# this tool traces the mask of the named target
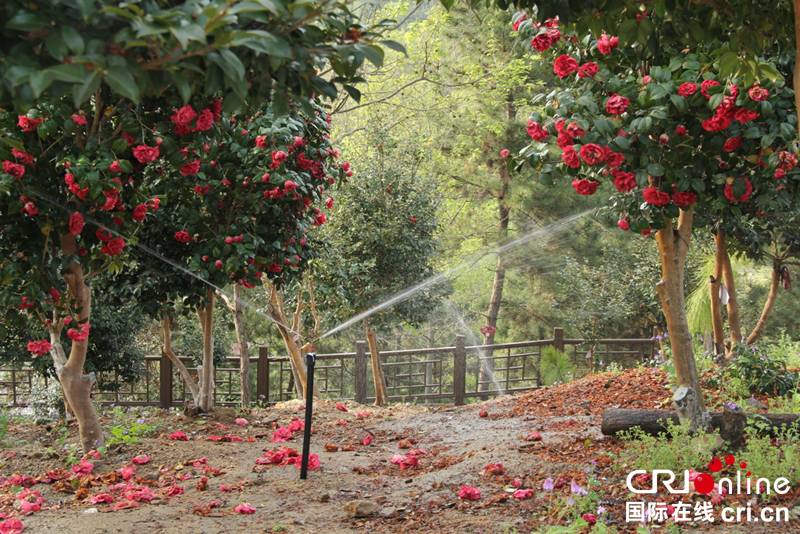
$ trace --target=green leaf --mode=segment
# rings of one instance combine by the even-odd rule
[[[688,100],[684,97],[677,94],[670,95],[671,102],[675,105],[679,113],[685,113],[688,109]]]
[[[283,39],[277,37],[267,31],[259,30],[251,30],[246,32],[237,32],[234,37],[231,43],[232,46],[244,46],[258,52],[266,54],[272,57],[281,58],[292,58],[292,50],[288,43]]]
[[[191,24],[181,27],[171,27],[170,31],[175,38],[180,43],[182,48],[186,50],[189,41],[198,41],[202,43],[206,43],[206,34],[202,27],[195,24]]]
[[[35,98],[38,98],[47,88],[53,81],[52,75],[47,71],[36,71],[30,75],[29,82],[31,89]]]
[[[51,56],[57,60],[61,61],[68,56],[69,50],[58,32],[50,32],[44,41]]]
[[[370,62],[377,68],[379,68],[383,65],[384,53],[383,49],[375,45],[360,45],[358,48]]]
[[[739,62],[737,54],[734,52],[727,52],[719,59],[719,76],[721,80],[725,80],[739,68]]]
[[[780,123],[780,127],[782,135],[784,138],[790,141],[796,136],[797,132],[790,124],[786,123]]]
[[[359,104],[361,100],[361,92],[353,86],[344,84],[343,88],[350,96],[352,98]]]
[[[208,56],[211,61],[220,67],[220,68],[227,77],[232,80],[240,80],[244,79],[245,70],[243,65],[237,56],[227,49],[222,49],[217,52],[211,52]]]
[[[20,142],[10,138],[4,136],[4,135],[0,134],[0,142],[1,142],[13,148],[16,148],[20,150],[24,150],[24,145]]]
[[[440,0],[441,5],[446,9],[444,10],[450,11],[450,10],[454,4],[454,0]]]
[[[383,40],[378,42],[390,49],[404,54],[404,55],[408,56],[406,49],[402,44],[392,40]]]
[[[61,36],[73,54],[80,55],[84,53],[85,45],[83,38],[77,30],[71,26],[67,25],[63,25],[60,29]]]
[[[127,98],[135,103],[139,103],[139,90],[134,78],[129,70],[121,67],[114,67],[108,69],[104,77],[109,86],[119,94]]]
[[[656,163],[652,163],[647,166],[648,175],[657,176],[663,176],[665,173],[665,168],[660,164]]]
[[[192,93],[190,84],[184,76],[178,71],[173,71],[169,74],[171,74],[172,79],[181,95],[184,104],[188,103]]]
[[[101,80],[100,69],[96,69],[90,73],[87,73],[82,84],[73,86],[73,97],[75,104],[79,106],[88,100],[91,95],[96,91],[100,84]]]
[[[46,70],[50,73],[54,80],[62,81],[68,83],[81,83],[84,81],[87,72],[84,66],[79,64],[73,65],[68,65],[56,65]]]
[[[123,172],[128,173],[132,173],[134,169],[133,168],[132,164],[126,159],[121,159],[123,160],[119,160],[120,166]]]
[[[43,29],[47,27],[47,21],[35,14],[29,11],[20,11],[5,24],[5,28],[11,30],[18,30],[27,32],[39,30]]]

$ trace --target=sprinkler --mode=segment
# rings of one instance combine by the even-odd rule
[[[314,381],[314,368],[316,359],[316,355],[313,351],[306,354],[307,375],[306,382],[306,403],[305,420],[303,448],[301,462],[301,468],[300,479],[305,480],[307,476],[311,435],[311,429],[313,402]]]

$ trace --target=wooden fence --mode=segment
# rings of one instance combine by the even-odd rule
[[[466,346],[465,336],[456,336],[454,346],[408,350],[382,351],[381,357],[389,398],[393,402],[416,401],[463,404],[468,400],[532,389],[540,386],[539,364],[543,347],[552,346],[569,354],[578,368],[587,367],[585,358],[590,347],[583,339],[563,339],[563,328],[555,328],[552,339],[485,345]],[[138,379],[130,383],[118,383],[118,391],[94,392],[93,399],[107,405],[175,407],[183,405],[186,390],[180,376],[170,360],[164,356],[147,356],[142,363]],[[326,398],[351,399],[363,404],[374,401],[374,386],[371,377],[370,355],[365,341],[357,341],[355,352],[318,354],[315,377],[321,395]],[[290,359],[285,356],[271,356],[267,347],[262,346],[252,362],[251,387],[259,404],[267,404],[295,398]],[[651,339],[604,339],[593,342],[595,356],[603,359],[605,364],[617,363],[626,367],[654,357],[658,343]],[[22,405],[32,401],[31,393],[38,379],[30,369],[0,369],[0,404]],[[216,367],[215,384],[215,402],[220,405],[240,405],[238,358],[228,357],[225,366]],[[491,368],[490,379],[481,379],[481,366]],[[188,371],[194,375],[198,374],[188,358],[184,358]],[[113,382],[115,377],[103,377]]]

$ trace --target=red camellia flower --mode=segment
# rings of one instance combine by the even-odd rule
[[[626,218],[618,220],[618,227],[624,231],[629,231],[630,226],[628,221],[626,216]]]
[[[538,35],[531,40],[531,45],[533,49],[539,52],[543,52],[547,50],[552,46],[553,42],[547,33],[543,33]]]
[[[72,114],[71,118],[75,124],[80,125],[82,126],[87,124],[87,120],[85,116],[77,114]]]
[[[554,73],[558,75],[561,78],[570,75],[578,70],[578,64],[576,60],[571,57],[567,55],[561,55],[555,60],[554,65]]]
[[[36,130],[38,126],[44,119],[31,119],[26,116],[18,116],[18,124],[21,129],[25,132],[32,132]]]
[[[333,207],[334,201],[332,198],[327,198],[325,204],[327,209],[331,209]]]
[[[113,172],[122,172],[119,161],[115,161],[110,165],[109,170]]]
[[[615,177],[613,184],[617,190],[623,193],[628,192],[634,190],[637,186],[636,175],[631,172],[619,171],[615,173]]]
[[[711,86],[720,85],[722,85],[720,83],[712,79],[706,79],[708,80],[704,80],[701,84],[701,92],[706,98],[710,98],[711,96],[707,91]]]
[[[459,494],[459,498],[467,500],[476,500],[480,499],[481,495],[480,489],[465,485],[461,487]]]
[[[43,355],[49,353],[51,347],[51,343],[46,340],[34,342],[28,342],[27,347],[29,351],[36,355]]]
[[[693,204],[697,201],[697,194],[690,192],[682,192],[676,191],[677,187],[673,184],[673,189],[672,200],[675,205],[679,207],[687,207]]]
[[[571,122],[567,127],[565,131],[567,135],[573,138],[578,138],[584,136],[586,132],[578,126],[577,122]]]
[[[196,111],[189,105],[185,105],[174,113],[171,117],[171,119],[175,124],[187,126],[194,120],[197,115]]]
[[[769,96],[769,91],[757,85],[753,86],[748,92],[749,96],[753,101],[760,102],[766,100]]]
[[[760,114],[756,112],[751,110],[747,110],[743,108],[740,108],[735,111],[734,115],[734,119],[740,121],[741,123],[745,123],[756,118],[760,116]]]
[[[563,148],[562,159],[569,167],[574,168],[579,168],[581,165],[581,163],[577,153],[572,146],[567,146]]]
[[[613,48],[617,47],[618,43],[618,37],[611,37],[605,33],[600,36],[597,43],[597,50],[603,54],[610,54]]]
[[[178,231],[174,236],[175,240],[182,243],[187,243],[191,240],[191,236],[185,231]]]
[[[596,524],[597,520],[595,515],[590,513],[585,513],[582,515],[582,519],[587,522],[590,526]]]
[[[572,183],[574,188],[579,195],[588,196],[595,194],[597,190],[598,182],[585,179],[575,180]]]
[[[282,163],[287,159],[288,155],[286,152],[280,151],[276,151],[272,153],[272,162],[270,166],[271,169],[277,169],[280,165]]]
[[[567,147],[572,148],[573,142],[572,138],[565,132],[559,134],[556,141],[558,146],[563,149],[566,149]]]
[[[774,177],[776,179],[781,179],[785,177],[786,173],[783,169],[779,168],[775,170]]]
[[[205,131],[209,130],[214,122],[214,116],[210,109],[205,108],[198,117],[196,122],[196,126],[197,130],[201,131]]]
[[[605,158],[606,164],[608,167],[615,168],[621,166],[625,161],[625,157],[623,154],[614,152],[607,146],[603,147]]]
[[[255,140],[255,146],[260,148],[264,148],[266,145],[266,136],[257,136]]]
[[[564,125],[566,124],[566,120],[559,120],[555,122],[555,126],[557,133],[561,134],[565,133],[565,129]]]
[[[147,212],[147,208],[144,204],[140,204],[133,210],[132,215],[132,219],[137,222],[141,222],[145,219]]]
[[[784,151],[780,151],[778,154],[779,162],[778,167],[783,170],[788,172],[792,170],[798,163],[798,159],[796,155],[790,152]]]
[[[11,161],[5,160],[3,163],[3,172],[12,176],[18,180],[25,175],[25,166]]]
[[[181,174],[185,176],[190,176],[198,173],[200,169],[200,161],[193,161],[193,162],[186,164],[181,167]]]
[[[526,129],[531,138],[537,141],[541,141],[550,136],[546,128],[543,128],[538,122],[529,121],[527,125]]]
[[[140,162],[145,164],[149,163],[155,160],[159,155],[159,147],[150,147],[145,145],[141,145],[132,149],[134,157]]]
[[[586,78],[594,76],[598,72],[599,68],[597,64],[593,62],[587,62],[579,67],[578,75],[582,78]]]
[[[630,100],[627,98],[617,94],[610,97],[606,105],[606,111],[611,114],[616,115],[622,115],[628,108],[630,104]]]
[[[731,152],[741,147],[742,145],[742,136],[739,136],[728,139],[723,146],[723,150],[727,152]]]
[[[689,82],[685,82],[687,83],[683,83],[679,86],[678,93],[679,95],[687,98],[691,96],[697,92],[698,88],[696,84]]]
[[[589,165],[593,165],[604,162],[605,157],[605,153],[602,147],[596,144],[590,143],[581,147],[579,153],[582,159]]]
[[[126,140],[128,146],[132,146],[135,142],[135,140],[133,136],[127,133],[123,132],[121,135],[122,138]]]
[[[670,195],[667,193],[659,191],[656,187],[648,187],[643,190],[643,195],[646,202],[650,204],[658,207],[662,207],[670,202]]]
[[[69,226],[69,230],[70,234],[75,235],[79,235],[84,227],[84,218],[81,213],[75,212],[70,215]]]
[[[15,148],[12,148],[12,155],[19,161],[23,164],[28,165],[33,165],[34,160],[33,156],[25,152]]]
[[[512,22],[512,28],[515,32],[519,30],[519,27],[522,22],[527,19],[527,14],[523,14],[523,15],[518,21],[514,22]]]
[[[730,117],[726,114],[721,115],[716,115],[708,119],[702,121],[701,125],[706,131],[717,132],[721,131],[727,128],[731,125],[732,121],[732,117]]]
[[[114,256],[121,253],[125,245],[123,238],[116,238],[111,240],[107,243],[101,247],[101,252],[110,256]]]
[[[107,228],[101,228],[96,231],[96,236],[101,242],[106,243],[112,239],[113,235]]]
[[[510,154],[510,151],[507,149],[503,149],[500,153],[500,157],[504,159],[508,158]]]
[[[724,195],[731,203],[735,203],[746,202],[749,198],[753,190],[752,184],[749,180],[745,179],[738,179],[744,181],[746,186],[746,191],[738,199],[734,197],[733,188],[733,183],[737,180],[730,180],[730,183],[727,183],[724,190]]]
[[[687,133],[687,129],[684,126],[680,125],[676,127],[676,132],[680,137],[684,137]]]

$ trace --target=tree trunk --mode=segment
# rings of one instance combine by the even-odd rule
[[[289,321],[286,316],[282,292],[270,284],[265,284],[265,289],[269,298],[267,309],[274,321],[283,340],[289,356],[294,380],[294,385],[297,390],[299,398],[306,399],[305,390],[307,371],[305,360],[299,338],[288,326]],[[318,389],[318,382],[314,382],[314,398],[321,398]],[[295,313],[299,320],[300,309]]]
[[[498,251],[497,265],[494,276],[489,307],[486,317],[486,322],[489,327],[496,329],[497,322],[502,301],[505,279],[505,269],[503,256]],[[499,218],[498,227],[498,240],[501,247],[508,238],[508,227],[510,215],[510,210],[502,203],[508,190],[510,177],[504,165],[500,172],[503,182],[498,211]],[[481,362],[478,387],[478,391],[487,391],[491,389],[494,379],[492,351],[484,350]],[[489,336],[484,336],[484,345],[494,345],[494,335],[492,331]]]
[[[250,372],[250,357],[248,337],[244,324],[243,311],[243,307],[241,297],[241,286],[237,284],[233,284],[233,300],[229,299],[223,292],[218,293],[223,299],[229,311],[233,314],[235,331],[239,348],[240,364],[240,380],[241,406],[245,408],[249,407],[251,403]]]
[[[656,285],[656,291],[660,298],[668,329],[677,379],[679,386],[691,388],[696,393],[692,397],[692,409],[687,412],[690,416],[692,430],[708,429],[709,423],[693,354],[693,345],[686,314],[684,287],[684,273],[686,256],[688,252],[692,230],[693,214],[693,206],[687,210],[681,210],[676,229],[671,219],[665,218],[668,227],[655,233],[655,238],[658,245],[662,268],[662,278]]]
[[[624,409],[604,409],[602,417],[601,430],[604,435],[614,435],[620,432],[628,431],[635,427],[641,428],[646,434],[657,435],[668,430],[666,422],[670,421],[675,424],[680,423],[676,411]],[[800,415],[794,414],[782,414],[761,413],[757,414],[745,414],[751,422],[762,421],[768,425],[768,431],[779,431],[783,425],[790,426],[800,419]],[[717,429],[723,428],[724,413],[709,413],[711,427]]]
[[[723,261],[722,252],[725,246],[725,237],[720,229],[714,236],[716,247],[714,276],[710,279],[710,297],[713,331],[715,355],[723,355],[726,353],[724,328],[721,309],[720,290],[720,284],[722,279]]]
[[[717,253],[722,257],[722,269],[723,281],[726,287],[729,297],[727,305],[728,319],[731,344],[740,343],[743,337],[741,331],[738,303],[734,276],[731,265],[724,234],[720,232],[716,235],[721,236],[717,243]]]
[[[760,317],[755,328],[745,341],[749,346],[760,339],[769,318],[774,307],[778,292],[780,287],[781,277],[781,265],[779,261],[774,261],[770,289],[769,293]]]
[[[366,317],[363,321],[365,326],[368,345],[370,350],[370,355],[372,366],[375,394],[375,405],[380,405],[385,404],[388,400],[388,395],[383,371],[380,360],[380,356],[376,334],[372,329]]]
[[[213,289],[209,289],[206,295],[208,302],[204,305],[198,306],[197,311],[202,331],[203,343],[203,365],[198,368],[200,380],[199,388],[200,392],[198,408],[204,412],[209,412],[214,408],[215,370],[213,359],[213,322],[215,294]]]
[[[171,341],[171,331],[170,318],[165,314],[162,321],[163,341],[162,351],[179,371],[186,387],[192,395],[194,406],[199,408],[200,402],[200,389],[183,363],[172,350]]]
[[[96,380],[93,373],[83,375],[83,367],[85,363],[89,340],[88,336],[84,341],[73,341],[69,358],[61,365],[64,357],[63,348],[60,349],[61,353],[59,359],[55,361],[57,375],[67,399],[78,421],[81,442],[84,453],[103,444],[104,440],[98,417],[91,399],[91,391]],[[85,282],[82,267],[79,263],[71,262],[63,272],[63,276],[68,285],[70,297],[76,300],[75,308],[80,310],[73,319],[72,327],[77,330],[84,322],[88,329],[91,312],[91,291]],[[77,246],[75,236],[68,234],[61,237],[62,253],[66,256],[77,255]],[[54,340],[60,345],[60,335]],[[56,332],[60,334],[60,327]]]

